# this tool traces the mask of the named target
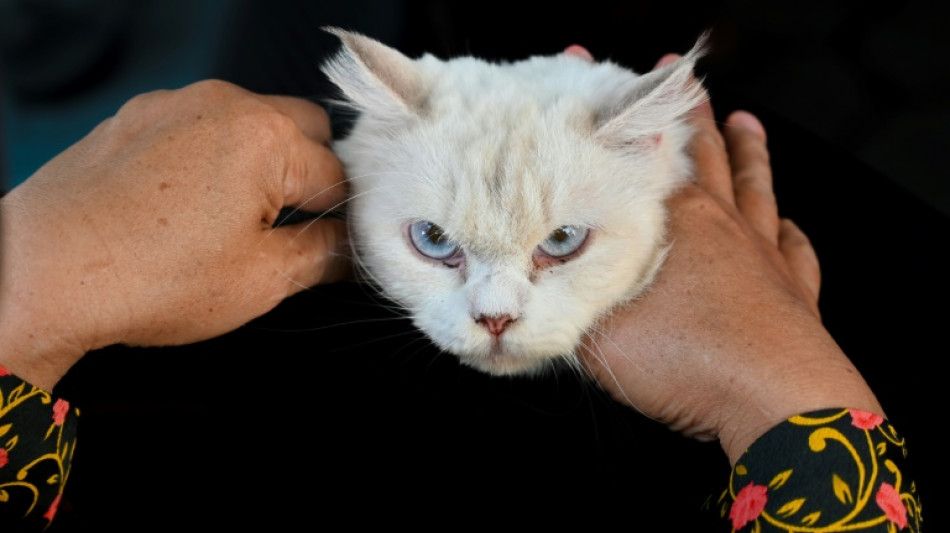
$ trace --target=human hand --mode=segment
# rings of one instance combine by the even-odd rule
[[[158,91],[135,97],[78,143],[58,155],[0,201],[0,364],[48,391],[84,352],[116,343],[145,346],[185,344],[211,338],[234,329],[275,307],[283,298],[318,283],[339,279],[348,272],[344,222],[330,218],[272,229],[282,207],[293,206],[312,212],[330,209],[345,199],[341,165],[329,147],[331,135],[327,114],[320,106],[298,98],[256,95],[223,81],[204,81],[174,91]]]
[[[778,216],[764,129],[755,117],[742,111],[730,114],[720,134],[708,102],[694,110],[690,119],[697,131],[691,146],[696,179],[669,200],[672,249],[649,291],[610,316],[590,338],[581,358],[594,377],[613,397],[685,434],[702,440],[719,439],[732,464],[757,437],[789,416],[822,408],[849,407],[885,414],[868,385],[822,324],[817,305],[820,282],[818,259],[808,239],[795,224]]]

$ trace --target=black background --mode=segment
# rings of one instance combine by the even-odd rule
[[[132,73],[152,72],[155,88],[173,88],[182,78],[164,78],[156,60],[194,30],[216,53],[194,76],[224,78],[256,91],[320,98],[328,89],[318,70],[320,59],[338,45],[317,28],[328,23],[362,31],[415,56],[427,50],[441,56],[469,53],[492,59],[514,59],[582,43],[594,54],[645,71],[665,52],[685,52],[704,29],[712,28],[713,50],[700,66],[719,118],[737,107],[755,111],[767,126],[781,215],[793,218],[813,240],[824,270],[821,306],[826,325],[878,393],[892,421],[907,439],[928,532],[947,529],[940,507],[947,495],[940,415],[945,402],[946,304],[948,300],[947,93],[946,12],[927,2],[595,2],[563,6],[509,2],[143,2],[48,2],[68,24],[23,2],[3,2],[4,24],[4,91],[19,119],[85,102],[101,106],[103,119],[122,103],[93,98]],[[58,517],[50,531],[117,531],[182,528],[220,530],[267,522],[282,530],[310,529],[335,523],[457,527],[478,521],[501,526],[563,524],[572,518],[646,532],[665,515],[682,522],[673,531],[686,531],[702,498],[725,482],[729,467],[717,443],[694,443],[612,402],[568,373],[541,380],[497,380],[470,371],[434,351],[406,321],[391,313],[363,286],[342,284],[307,290],[233,334],[192,346],[155,349],[109,348],[83,358],[55,390],[82,408],[79,449]],[[8,132],[6,151],[21,149]]]

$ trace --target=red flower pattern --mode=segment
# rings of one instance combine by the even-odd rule
[[[905,528],[908,524],[907,517],[907,511],[901,500],[900,496],[893,486],[885,482],[880,487],[875,496],[876,503],[884,511],[887,518],[901,529]]]
[[[6,376],[8,375],[12,375],[12,372],[7,369],[1,365],[0,366],[0,377]]]
[[[69,409],[69,402],[63,399],[57,399],[53,407],[53,417],[54,423],[58,426],[62,426],[64,422]]]
[[[0,468],[4,467],[5,465],[9,463],[9,454],[6,448],[0,447]]]
[[[740,529],[750,522],[756,519],[761,514],[764,509],[768,499],[767,494],[767,487],[764,485],[757,485],[751,482],[742,488],[736,497],[734,502],[730,510],[729,516],[735,530]]]
[[[868,430],[878,427],[884,420],[881,416],[868,412],[856,409],[849,409],[852,419],[852,425],[858,428]]]
[[[57,512],[58,508],[61,498],[62,494],[57,494],[57,495],[43,516],[49,521],[52,521],[54,517]]]

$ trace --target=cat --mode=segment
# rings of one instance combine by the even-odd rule
[[[356,112],[350,131],[332,144],[346,171],[350,197],[347,213],[354,258],[361,273],[410,316],[414,325],[443,351],[456,355],[462,364],[496,376],[536,375],[563,362],[578,367],[577,351],[586,334],[613,309],[641,294],[650,285],[668,250],[665,199],[690,177],[691,167],[685,148],[693,133],[685,114],[707,97],[702,84],[693,77],[695,63],[705,52],[706,34],[679,60],[641,76],[611,61],[594,62],[584,49],[570,47],[558,54],[538,55],[511,62],[492,62],[469,55],[443,59],[428,53],[414,59],[368,36],[336,27],[326,27],[343,45],[322,64],[322,71],[340,92],[338,103]]]

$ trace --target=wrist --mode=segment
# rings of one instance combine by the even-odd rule
[[[48,221],[37,219],[15,190],[0,200],[0,318],[0,365],[24,380],[50,392],[62,376],[88,351],[102,345],[90,332],[94,332],[87,288],[70,276],[71,262],[62,258],[73,258],[67,244],[52,244],[59,241],[70,242],[68,237],[54,238],[47,229]]]
[[[73,320],[63,307],[52,309],[47,306],[48,301],[46,293],[40,287],[35,291],[22,286],[12,268],[7,268],[10,262],[0,258],[0,365],[24,380],[49,392],[75,363],[93,346],[84,340],[76,333],[83,330],[80,320]]]
[[[882,407],[864,379],[839,348],[835,345],[829,353],[810,359],[820,363],[813,368],[801,367],[789,370],[781,380],[769,379],[760,380],[741,396],[735,396],[732,401],[730,415],[724,420],[719,433],[720,443],[731,464],[735,465],[739,459],[752,444],[770,430],[795,415],[831,408],[854,408],[887,418]],[[776,387],[775,383],[781,383],[782,387]]]
[[[51,393],[57,383],[84,354],[86,350],[47,333],[43,328],[36,328],[27,332],[17,331],[7,327],[0,327],[0,366],[27,382]],[[4,320],[10,315],[0,313],[0,320]]]

